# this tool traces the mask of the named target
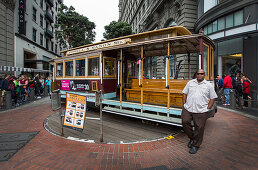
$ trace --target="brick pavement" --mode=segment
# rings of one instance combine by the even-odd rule
[[[27,105],[30,107],[25,107],[0,113],[0,133],[24,132],[39,131],[41,132],[7,162],[0,162],[0,169],[136,169],[149,168],[163,165],[170,169],[182,168],[193,169],[258,169],[258,130],[257,121],[238,114],[221,109],[219,109],[215,117],[208,120],[206,125],[206,129],[203,143],[197,154],[193,155],[188,153],[189,149],[186,146],[188,142],[187,137],[183,133],[170,140],[165,139],[153,142],[149,142],[133,144],[99,144],[85,143],[68,140],[48,133],[43,127],[43,123],[44,119],[53,113],[49,104],[43,104],[39,105]]]

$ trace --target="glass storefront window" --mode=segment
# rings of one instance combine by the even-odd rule
[[[73,61],[67,61],[69,62],[65,62],[65,76],[73,76]]]
[[[104,58],[104,75],[107,76],[115,76],[115,59],[111,58]]]
[[[85,76],[85,59],[80,59],[82,60],[76,60],[76,76]]]
[[[222,72],[223,74],[226,73],[230,75],[236,75],[236,73],[241,73],[241,63],[242,53],[237,53],[239,54],[234,54],[222,56],[219,57],[222,57]]]
[[[218,21],[218,31],[225,29],[225,18],[223,17],[221,18],[219,18]]]
[[[205,45],[203,45],[203,68],[205,72],[206,75],[208,75],[208,47]]]
[[[63,75],[63,63],[57,63],[56,66],[56,76],[58,77],[62,77]]]
[[[212,33],[212,24],[209,24],[208,27],[208,34]]]
[[[233,14],[230,14],[226,16],[226,28],[234,27],[233,26]]]
[[[241,10],[234,13],[234,26],[235,26],[243,24],[243,10]]]
[[[88,76],[99,76],[99,57],[95,57],[93,58],[88,58]]]
[[[217,20],[213,22],[212,25],[213,32],[216,32],[217,30]]]
[[[207,35],[208,31],[208,29],[206,25],[204,28],[204,34]]]

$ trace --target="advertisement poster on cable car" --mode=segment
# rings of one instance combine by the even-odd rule
[[[62,90],[71,91],[86,91],[90,90],[89,87],[89,81],[87,80],[61,80],[61,88]]]
[[[84,122],[86,111],[86,96],[79,95],[68,93],[66,93],[66,107],[64,119],[64,127],[68,127],[82,132],[82,131],[84,127]]]

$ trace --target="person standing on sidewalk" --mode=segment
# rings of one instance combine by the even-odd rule
[[[190,80],[185,87],[183,91],[183,102],[184,104],[182,110],[182,116],[181,114],[183,128],[185,132],[190,139],[188,146],[190,148],[189,153],[194,154],[197,152],[202,142],[204,133],[205,125],[206,121],[208,117],[208,113],[213,106],[215,101],[215,98],[217,98],[217,95],[215,91],[213,86],[209,82],[204,79],[205,75],[205,73],[203,69],[199,69],[196,75],[196,79]],[[194,123],[194,131],[191,124],[191,123],[192,119]]]
[[[224,104],[222,105],[229,106],[230,104],[230,94],[232,87],[232,79],[227,73],[225,79],[224,77],[223,86],[224,92],[226,100]]]
[[[248,107],[248,97],[250,93],[250,87],[251,81],[245,76],[243,76],[244,84],[244,90],[243,94],[244,104],[245,107]]]

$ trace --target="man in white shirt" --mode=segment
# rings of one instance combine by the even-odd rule
[[[199,69],[196,74],[196,79],[190,80],[185,87],[183,91],[183,101],[184,105],[182,111],[182,116],[181,114],[183,128],[185,132],[190,139],[188,146],[190,149],[189,153],[194,154],[196,153],[202,142],[203,138],[204,130],[206,121],[208,117],[208,113],[214,104],[215,100],[217,97],[216,93],[211,83],[205,80],[205,73],[203,69]],[[193,129],[191,123],[192,119],[194,123],[194,131]]]

